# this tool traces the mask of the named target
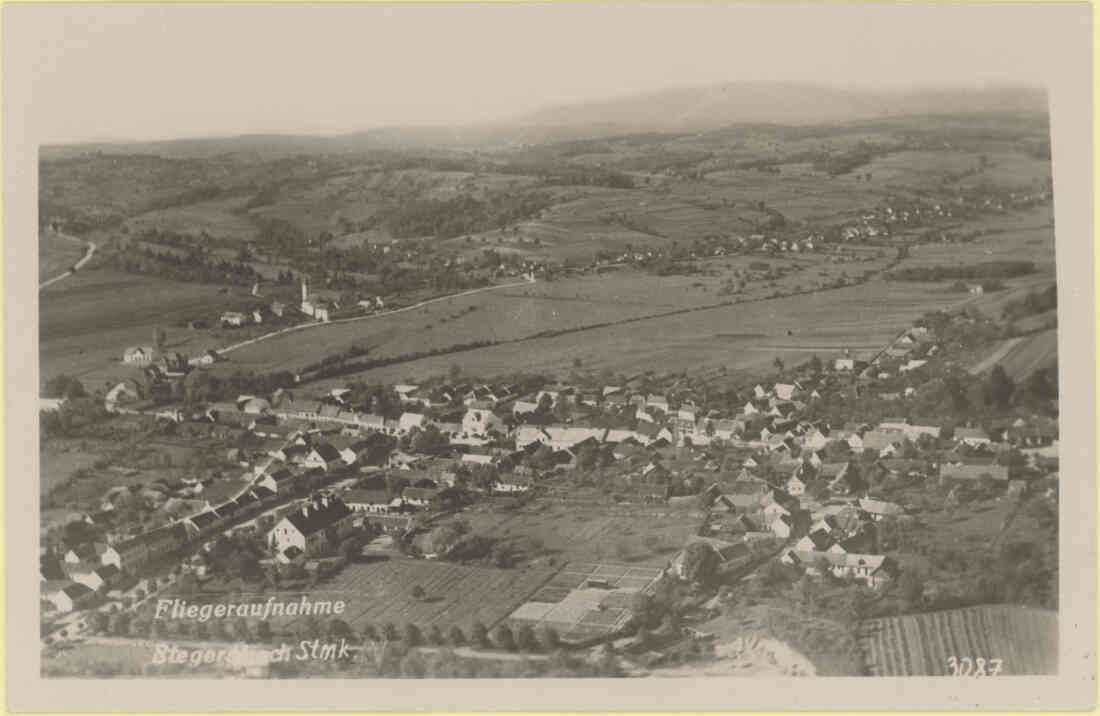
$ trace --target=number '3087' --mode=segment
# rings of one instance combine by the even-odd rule
[[[968,657],[958,658],[954,656],[950,656],[947,661],[947,666],[950,672],[949,676],[962,677],[973,677],[996,676],[1002,672],[1003,660],[998,658],[985,659],[980,657],[972,659]]]

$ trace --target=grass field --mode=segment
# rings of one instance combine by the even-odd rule
[[[176,325],[188,319],[199,318],[212,321],[234,304],[233,295],[220,293],[217,286],[177,282],[101,269],[90,269],[42,290],[39,299],[40,370],[43,382],[60,373],[78,376],[91,388],[99,388],[104,380],[134,377],[135,369],[120,364],[124,348],[135,345],[151,345],[154,327],[163,327],[167,333],[166,349],[194,355],[220,344],[202,332],[191,332]]]
[[[1052,329],[1039,332],[1027,337],[1017,345],[1002,359],[1001,363],[1010,377],[1017,381],[1022,381],[1034,372],[1057,362],[1057,330]]]
[[[552,569],[494,569],[420,560],[394,560],[350,565],[338,575],[309,592],[312,599],[344,599],[348,605],[343,618],[357,633],[368,623],[379,629],[390,622],[400,629],[407,623],[414,623],[423,631],[437,624],[444,631],[456,624],[468,634],[475,621],[490,627],[506,617],[555,575]],[[273,620],[273,627],[293,627],[296,619]],[[415,599],[409,593],[419,584],[425,591],[424,599]]]
[[[69,270],[84,254],[86,250],[84,244],[62,238],[50,232],[42,232],[39,236],[39,247],[38,251],[39,263],[38,275],[40,281],[55,277]]]
[[[814,352],[824,358],[850,348],[855,353],[877,350],[926,311],[957,306],[966,298],[940,291],[937,286],[873,280],[865,284],[806,295],[758,301],[580,331],[549,338],[538,338],[397,364],[366,372],[364,379],[385,382],[444,375],[455,364],[467,375],[486,377],[530,370],[552,373],[571,370],[578,359],[585,368],[608,369],[627,374],[649,370],[701,370],[754,371],[768,367],[776,356],[790,363],[808,360]],[[509,329],[529,336],[544,328],[527,325]],[[343,378],[316,384],[320,386],[345,383]],[[477,339],[478,333],[467,333],[466,341]]]
[[[962,243],[928,244],[912,247],[910,257],[902,264],[905,268],[938,265],[963,265],[996,260],[1026,260],[1035,262],[1042,272],[1053,272],[1055,239],[1052,214],[1049,205],[1005,216],[997,216],[963,223],[953,230],[959,233],[982,232],[980,236],[971,241]]]
[[[247,197],[235,197],[152,211],[137,216],[127,222],[131,234],[136,234],[148,229],[198,236],[204,232],[217,238],[241,241],[250,241],[256,236],[256,228],[240,210],[247,201]]]
[[[861,647],[872,674],[878,676],[933,676],[954,675],[950,660],[954,657],[961,665],[962,675],[977,676],[962,659],[969,659],[972,670],[979,659],[985,660],[987,672],[995,667],[990,660],[1000,660],[1001,675],[1056,675],[1058,671],[1058,617],[1056,613],[1038,609],[1003,605],[975,607],[882,619],[871,620],[861,626]]]
[[[589,275],[460,297],[391,316],[382,316],[365,321],[329,326],[311,331],[308,343],[295,335],[270,340],[232,353],[232,362],[257,370],[298,367],[356,344],[371,348],[373,357],[401,355],[480,340],[509,341],[540,333],[622,321],[683,309],[711,306],[735,297],[719,295],[723,285],[735,276],[749,277],[745,291],[736,299],[760,299],[776,291],[791,291],[831,281],[846,272],[851,273],[882,265],[882,259],[856,262],[833,262],[819,255],[763,260],[765,264],[787,272],[783,277],[766,284],[748,265],[761,262],[759,258],[734,257],[705,261],[701,274],[658,276],[627,269],[598,276]]]

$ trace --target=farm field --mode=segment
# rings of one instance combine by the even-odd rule
[[[872,620],[861,625],[861,647],[871,673],[876,676],[941,676],[954,674],[948,660],[955,656],[964,671],[968,668],[963,659],[969,659],[972,665],[983,658],[987,670],[994,668],[990,660],[999,660],[1002,675],[1054,675],[1058,673],[1058,618],[1057,613],[1039,609],[1004,605],[983,606]]]
[[[1012,379],[1019,382],[1025,379],[1034,372],[1057,362],[1057,330],[1053,329],[1039,332],[1027,337],[1013,348],[1000,362]]]
[[[856,354],[876,351],[924,312],[958,306],[969,297],[943,292],[935,285],[872,280],[864,284],[803,295],[757,301],[579,331],[549,338],[538,338],[406,362],[367,371],[363,379],[385,382],[422,379],[446,374],[450,366],[457,365],[467,375],[486,377],[530,370],[551,372],[571,370],[578,359],[586,369],[610,369],[627,374],[648,371],[724,369],[731,372],[754,371],[768,367],[777,356],[788,362],[803,362],[815,352],[823,358],[849,350]],[[346,379],[318,382],[322,386],[343,384]],[[467,340],[476,340],[478,335],[468,335]],[[536,332],[529,327],[526,336]]]
[[[51,232],[40,232],[38,253],[39,261],[38,276],[40,281],[55,277],[67,271],[84,255],[86,250],[84,244],[62,238]]]
[[[528,624],[537,627],[553,627],[565,641],[580,641],[613,632],[623,627],[630,618],[632,598],[639,593],[652,593],[663,572],[658,568],[616,564],[570,562],[540,590],[510,615],[509,621],[516,625]]]
[[[403,355],[478,341],[510,341],[540,333],[628,320],[682,309],[709,306],[736,299],[760,299],[776,291],[790,291],[837,279],[843,272],[853,273],[882,265],[881,260],[834,264],[817,255],[803,258],[762,260],[739,257],[708,260],[703,274],[659,276],[629,270],[545,282],[460,297],[391,316],[384,315],[364,321],[322,327],[310,331],[308,343],[297,334],[273,339],[232,352],[232,365],[255,370],[294,369],[357,344],[370,349],[373,357]],[[745,292],[736,297],[719,295],[720,287],[738,272],[745,276],[753,262],[790,272],[767,287],[761,279],[747,283]]]
[[[727,170],[707,174],[708,184],[715,185],[712,198],[734,202],[740,205],[763,201],[789,219],[799,221],[814,221],[864,209],[887,195],[877,187],[842,176],[831,179],[808,170],[802,165],[785,165],[779,176],[754,170]],[[739,229],[743,231],[751,227],[744,223]]]
[[[106,269],[92,269],[73,276],[42,291],[39,298],[40,369],[43,381],[62,373],[81,378],[89,387],[99,387],[104,380],[134,377],[137,371],[120,363],[123,352],[127,346],[151,344],[154,327],[164,327],[168,336],[166,347],[192,356],[219,345],[201,332],[190,332],[176,324],[197,317],[213,320],[234,305],[233,294],[220,293],[217,286],[169,281],[152,277],[133,275]]]
[[[960,233],[978,231],[983,233],[972,241],[956,243],[925,244],[914,246],[902,266],[906,268],[913,267],[941,265],[963,265],[996,260],[1026,260],[1035,262],[1040,271],[1053,273],[1055,235],[1049,206],[1014,214],[1010,217],[994,217],[960,224],[954,230]]]
[[[686,512],[677,512],[665,506],[659,508],[592,506],[560,502],[546,497],[511,513],[488,508],[465,510],[460,517],[471,525],[471,532],[503,542],[515,550],[520,559],[535,566],[560,564],[567,561],[577,563],[608,560],[635,566],[663,567],[698,529],[704,517]]]
[[[1000,364],[1014,381],[1018,382],[1024,380],[1037,371],[1057,362],[1057,329],[1047,329],[1030,335],[1007,339],[981,361],[970,368],[971,374],[979,374],[989,371],[995,364]]]
[[[436,625],[445,631],[456,624],[468,635],[475,622],[480,622],[490,629],[539,589],[555,574],[549,569],[498,569],[486,567],[473,567],[434,561],[404,559],[349,565],[338,575],[309,592],[312,599],[343,599],[349,604],[342,617],[358,634],[367,623],[379,628],[390,622],[400,629],[407,623],[415,623],[423,632]],[[293,628],[296,618],[273,619],[272,627]],[[417,600],[410,597],[411,590],[418,585],[425,590],[425,598]]]

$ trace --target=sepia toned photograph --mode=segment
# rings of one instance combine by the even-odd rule
[[[7,652],[35,682],[41,709],[103,691],[139,710],[164,710],[207,697],[199,682],[236,697],[208,708],[292,707],[275,696],[324,678],[343,694],[389,693],[357,708],[433,707],[496,708],[543,703],[531,684],[554,678],[586,708],[721,707],[785,708],[816,693],[814,705],[870,704],[877,685],[902,684],[903,708],[988,708],[1017,692],[1019,709],[1095,703],[1095,398],[1088,5],[726,4],[7,4],[5,11],[5,263],[7,311],[8,589],[27,637]],[[12,330],[14,291],[29,305]],[[156,703],[159,688],[185,700]]]

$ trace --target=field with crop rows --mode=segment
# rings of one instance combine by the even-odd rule
[[[321,600],[345,600],[348,606],[342,617],[357,633],[368,623],[379,628],[390,622],[400,629],[408,622],[425,631],[435,624],[444,630],[458,624],[467,634],[476,621],[490,627],[508,615],[555,575],[553,570],[527,569],[497,569],[419,560],[393,560],[366,564],[351,564],[337,576],[309,592],[310,598]],[[273,627],[293,627],[297,619],[273,619]],[[422,599],[413,598],[410,593],[418,585],[425,591]]]
[[[559,504],[551,499],[541,499],[513,513],[485,509],[464,511],[461,518],[469,523],[473,532],[508,544],[526,561],[541,561],[552,557],[558,564],[564,561],[587,562],[609,560],[633,565],[663,567],[699,528],[704,515],[673,511],[664,505],[661,509],[640,507],[633,509]]]
[[[663,572],[657,568],[617,564],[569,563],[547,585],[511,614],[510,621],[517,625],[526,624],[554,627],[565,640],[579,641],[609,633],[621,628],[630,618],[632,597],[638,593],[651,593]]]
[[[1057,362],[1057,330],[1052,329],[1040,332],[1027,337],[1017,345],[1002,359],[1001,363],[1010,377],[1017,381],[1023,381],[1035,371]]]
[[[978,659],[983,659],[987,670],[994,669],[993,660],[999,660],[1001,675],[1053,675],[1058,673],[1058,618],[1056,613],[1044,610],[1004,605],[990,605],[891,618],[870,620],[861,626],[861,647],[871,674],[878,676],[934,676],[953,675],[952,656],[965,672],[967,663],[976,664]]]

